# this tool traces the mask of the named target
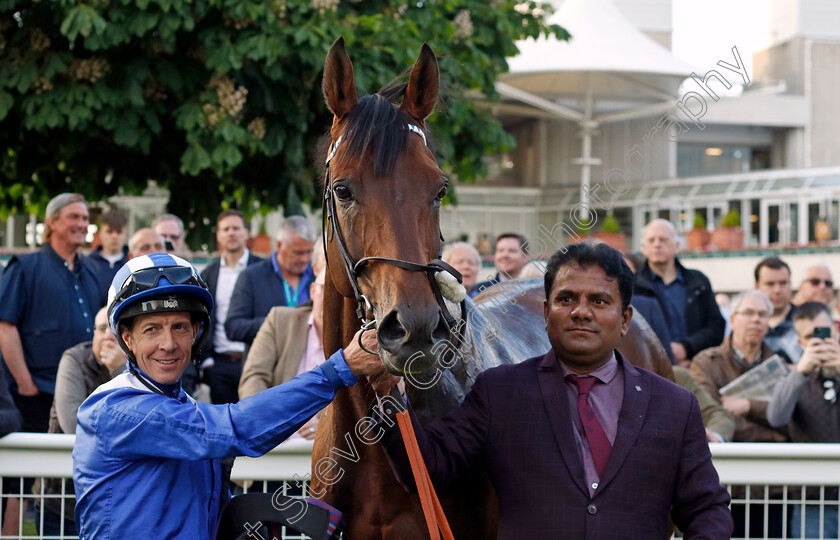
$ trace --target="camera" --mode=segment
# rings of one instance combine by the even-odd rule
[[[831,337],[831,327],[815,327],[812,335],[813,338],[822,339],[826,339]]]

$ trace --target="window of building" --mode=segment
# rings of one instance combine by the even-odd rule
[[[677,159],[677,174],[681,177],[704,176],[733,173],[740,173],[757,170],[768,169],[770,165],[770,148],[726,145],[715,146],[708,144],[686,144],[678,144]]]

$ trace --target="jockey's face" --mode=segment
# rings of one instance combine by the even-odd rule
[[[198,330],[198,325],[192,323],[188,312],[170,312],[137,316],[132,329],[122,328],[123,339],[136,358],[137,364],[142,371],[156,382],[163,384],[175,384],[181,377],[191,358],[191,350],[194,338]]]
[[[588,373],[608,362],[620,338],[627,333],[632,315],[632,307],[623,310],[617,279],[608,278],[600,266],[581,267],[575,264],[561,266],[558,270],[549,296],[544,305],[547,332],[552,347],[560,360],[577,373]]]

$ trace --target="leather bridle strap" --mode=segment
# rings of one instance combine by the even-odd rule
[[[357,281],[366,263],[374,261],[382,262],[409,271],[419,271],[425,273],[440,309],[441,314],[451,333],[460,328],[447,308],[435,277],[436,273],[444,271],[453,275],[459,283],[463,280],[461,274],[451,266],[438,258],[425,265],[409,261],[377,256],[363,258],[358,261],[354,261],[348,250],[337,220],[335,201],[331,188],[332,180],[330,162],[336,154],[339,146],[343,139],[343,135],[338,137],[329,149],[325,164],[326,172],[324,191],[324,220],[328,223],[331,237],[327,238],[327,223],[323,226],[324,243],[334,237],[353,292],[357,303],[356,315],[362,322],[364,327],[372,327],[371,321],[367,320],[367,313],[373,309],[371,303],[363,293]],[[406,129],[421,136],[425,144],[427,139],[421,128],[407,123]],[[461,302],[461,315],[465,316],[466,307],[465,302]],[[441,234],[441,244],[443,239]]]
[[[431,540],[439,540],[441,532],[444,540],[455,540],[429,475],[419,447],[411,420],[407,411],[403,411],[396,414],[397,419],[414,477]]]

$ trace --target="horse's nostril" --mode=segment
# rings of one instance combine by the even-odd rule
[[[379,324],[377,330],[378,337],[381,343],[393,343],[401,341],[406,337],[407,333],[403,325],[399,322],[396,309],[390,312]]]

